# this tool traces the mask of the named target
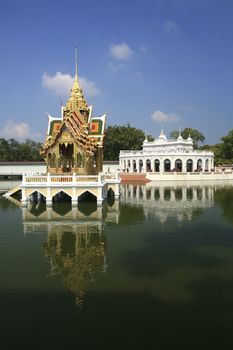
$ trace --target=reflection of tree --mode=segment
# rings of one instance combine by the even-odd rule
[[[220,188],[222,189],[217,189],[215,193],[215,200],[221,207],[223,211],[223,215],[231,222],[233,223],[233,187],[228,186],[230,187]]]
[[[43,245],[45,257],[50,258],[51,264],[51,274],[56,274],[58,273],[62,275],[64,284],[74,293],[76,305],[80,309],[83,305],[83,301],[86,290],[89,283],[94,281],[95,274],[101,271],[105,273],[106,266],[105,262],[106,258],[106,242],[102,235],[102,231],[97,227],[91,226],[81,226],[76,233],[69,232],[65,228],[50,233],[49,232],[47,242]]]

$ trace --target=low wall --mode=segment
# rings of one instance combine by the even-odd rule
[[[201,173],[162,173],[164,174],[156,173],[147,173],[146,178],[151,181],[200,181],[221,180],[233,180],[233,172],[228,172],[210,173],[206,173]]]

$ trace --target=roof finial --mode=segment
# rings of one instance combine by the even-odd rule
[[[78,49],[76,45],[75,50],[75,80],[78,81]]]
[[[181,123],[179,126],[179,136],[181,136]]]
[[[160,136],[163,136],[164,135],[163,124],[161,124],[161,127]]]

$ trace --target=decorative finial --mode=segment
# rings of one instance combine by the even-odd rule
[[[76,45],[75,50],[75,80],[78,80],[78,49]]]
[[[160,136],[164,135],[163,124],[161,124],[161,127]]]
[[[181,136],[181,124],[179,127],[179,136]]]

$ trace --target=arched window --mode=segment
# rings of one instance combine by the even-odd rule
[[[202,164],[202,160],[200,159],[198,159],[197,164],[197,169],[198,171],[202,171],[202,167],[203,169]]]
[[[181,159],[177,159],[175,162],[175,171],[180,172],[182,172],[182,160]]]
[[[133,171],[136,172],[137,171],[136,166],[136,160],[133,160]]]
[[[141,174],[143,166],[143,161],[141,160],[139,160],[139,171]]]
[[[188,159],[187,162],[187,172],[193,172],[193,160],[192,159]]]
[[[208,171],[209,169],[209,159],[206,159],[205,164],[205,171]]]
[[[167,160],[164,160],[164,170],[165,172],[169,172],[171,169],[171,161],[169,159],[165,159]]]
[[[150,159],[147,159],[146,162],[146,171],[149,171],[150,173],[151,169],[151,163]]]
[[[155,172],[159,172],[160,170],[160,161],[157,159],[155,159],[154,164],[154,170]]]
[[[127,171],[129,172],[130,171],[131,163],[129,159],[127,162]]]

